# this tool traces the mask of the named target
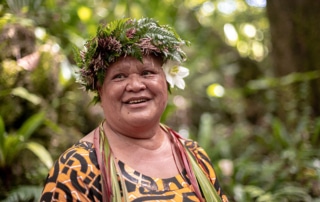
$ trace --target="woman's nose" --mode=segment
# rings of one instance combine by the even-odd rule
[[[138,91],[146,89],[146,86],[144,82],[142,77],[138,75],[134,74],[135,75],[130,75],[128,78],[128,82],[126,88],[127,91]]]

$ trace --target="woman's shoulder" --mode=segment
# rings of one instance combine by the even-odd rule
[[[41,201],[68,201],[73,199],[71,198],[76,198],[80,201],[101,201],[101,186],[100,181],[101,177],[99,168],[93,144],[89,142],[82,142],[78,142],[65,151],[58,159],[50,170],[46,180],[42,195]]]
[[[57,161],[60,165],[64,164],[68,164],[68,166],[73,166],[78,165],[82,167],[86,167],[86,165],[91,164],[96,165],[94,166],[98,167],[97,159],[94,146],[93,143],[85,141],[79,141],[72,146],[63,153],[60,156]]]
[[[183,142],[183,143],[188,150],[192,152],[194,156],[198,158],[211,163],[211,160],[208,155],[206,151],[199,145],[197,141],[189,139],[185,139]]]
[[[187,148],[195,150],[201,148],[198,143],[197,141],[190,139],[184,139],[183,142],[184,144]]]
[[[85,153],[83,154],[88,153],[94,151],[94,147],[93,143],[85,141],[79,141],[77,142],[70,147],[61,154],[61,156],[69,156],[70,154],[77,153]]]

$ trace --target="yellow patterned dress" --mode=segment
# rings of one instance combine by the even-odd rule
[[[40,201],[97,201],[102,201],[101,182],[101,174],[97,160],[95,149],[92,143],[86,142],[79,142],[64,152],[56,162],[47,177]],[[150,177],[136,171],[119,160],[115,160],[121,173],[124,178],[130,201],[138,202],[141,201],[165,201],[190,202],[199,201],[192,189],[187,175],[185,171],[178,175],[170,178],[163,179]],[[206,172],[218,193],[221,197],[223,202],[228,201],[227,197],[222,193],[213,168],[212,168],[210,160],[202,148],[194,141],[189,140],[184,143],[200,159]],[[164,164],[163,169],[166,169]]]

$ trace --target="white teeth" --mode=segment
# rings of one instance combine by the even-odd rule
[[[132,100],[127,103],[131,104],[134,104],[146,101],[145,99],[140,99],[138,100]]]

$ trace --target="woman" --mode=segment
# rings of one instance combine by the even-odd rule
[[[187,43],[178,37],[169,26],[160,26],[154,19],[144,18],[139,20],[127,19],[118,20],[98,29],[97,36],[87,42],[84,50],[79,54],[80,82],[86,89],[97,93],[95,101],[100,102],[106,119],[95,129],[66,151],[58,160],[50,171],[40,201],[228,201],[226,197],[221,191],[209,158],[205,152],[196,142],[182,138],[175,131],[160,123],[160,118],[166,107],[169,89],[175,85],[184,89],[183,77],[188,76],[188,70],[178,65],[187,58],[179,46]]]

